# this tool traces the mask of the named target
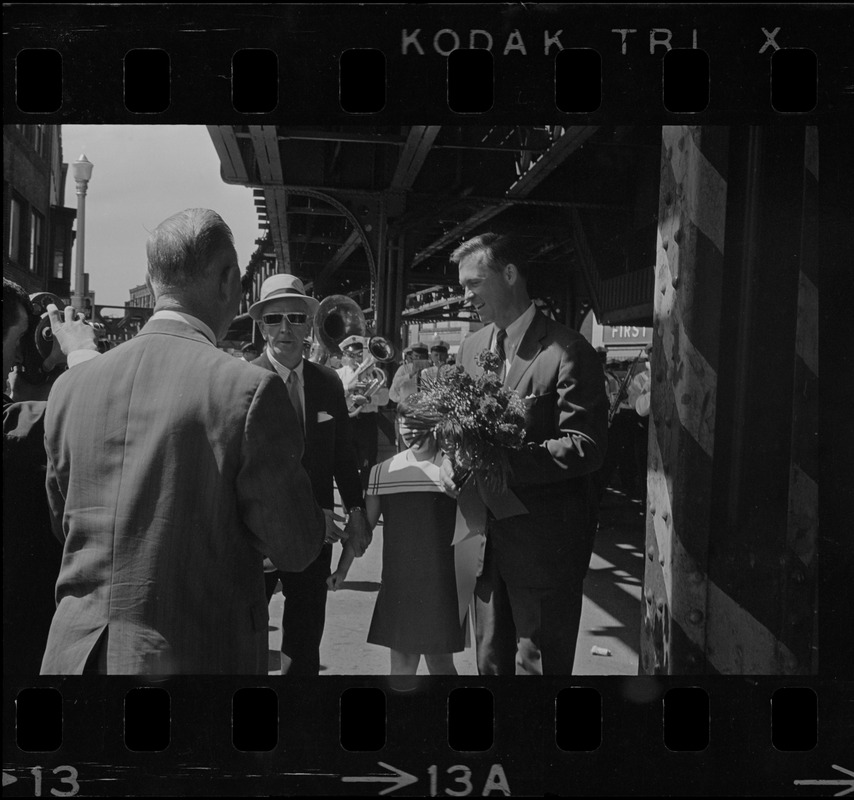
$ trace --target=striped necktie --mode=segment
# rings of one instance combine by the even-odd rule
[[[506,329],[500,329],[497,331],[495,340],[496,346],[496,351],[503,363],[506,361],[506,353],[504,345],[507,335]]]
[[[506,353],[504,344],[507,336],[507,333],[505,329],[499,329],[496,334],[495,343],[496,352],[501,361],[500,369],[498,374],[503,381],[506,377],[507,370],[506,365]]]

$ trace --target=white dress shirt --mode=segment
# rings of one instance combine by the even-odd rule
[[[198,318],[187,313],[171,309],[162,309],[157,311],[152,315],[151,320],[167,319],[171,320],[182,321],[189,325],[197,331],[201,333],[216,347],[217,338],[213,331],[208,325]]]
[[[305,394],[303,370],[304,361],[301,359],[295,368],[291,369],[282,365],[275,359],[269,345],[266,349],[267,356],[275,370],[280,376],[287,386],[288,380],[292,372],[295,374],[298,387],[298,392],[303,414],[303,418],[305,418]]]
[[[420,377],[421,371],[412,372],[411,367],[411,363],[404,363],[398,368],[393,377],[391,386],[389,389],[389,396],[392,401],[399,403],[420,389]]]
[[[377,413],[380,407],[385,406],[389,400],[389,390],[386,386],[382,386],[369,398],[369,402],[365,405],[361,407],[361,413]],[[344,387],[348,387],[348,383],[352,381],[359,367],[355,368],[346,365],[336,370],[336,371]]]
[[[506,376],[509,371],[511,365],[520,344],[536,313],[536,306],[532,301],[527,310],[509,325],[505,330],[507,335],[504,341],[505,359],[504,369],[502,374]],[[496,336],[499,329],[496,324],[496,329],[492,339],[491,348],[493,352],[497,352],[496,341]]]

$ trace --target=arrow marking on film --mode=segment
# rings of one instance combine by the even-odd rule
[[[2,773],[2,786],[7,786],[17,782],[18,779],[4,770]]]
[[[340,779],[344,782],[386,782],[394,784],[384,789],[379,792],[380,795],[388,794],[418,781],[417,777],[384,762],[378,762],[379,766],[395,773],[395,775],[361,776],[345,776]]]
[[[854,791],[854,773],[835,764],[831,766],[838,771],[845,773],[851,777],[847,779],[837,780],[794,780],[795,785],[833,785],[846,786],[847,788],[842,791],[836,793],[834,796],[840,797],[850,794]]]

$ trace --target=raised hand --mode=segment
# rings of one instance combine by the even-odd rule
[[[54,338],[59,347],[54,346],[53,351],[44,362],[44,370],[48,372],[59,364],[65,363],[67,354],[79,350],[89,350],[98,351],[97,340],[95,329],[84,321],[83,317],[78,318],[76,309],[71,306],[66,306],[64,312],[60,312],[55,304],[48,304],[47,310]]]

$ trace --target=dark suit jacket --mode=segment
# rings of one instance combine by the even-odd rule
[[[568,577],[583,577],[590,556],[588,475],[601,467],[606,447],[608,402],[604,386],[604,374],[594,348],[579,334],[537,312],[522,340],[504,384],[517,390],[528,406],[525,443],[522,450],[511,453],[512,476],[509,486],[530,512],[490,526],[490,534],[495,552],[507,580],[532,585],[551,585]],[[475,377],[481,370],[475,363],[476,355],[489,348],[496,327],[491,323],[463,340],[456,361]]]
[[[153,320],[134,339],[63,374],[53,387],[45,421],[48,464],[47,484],[55,531],[66,543],[56,592],[57,606],[42,667],[42,674],[79,674],[102,635],[107,632],[106,669],[111,674],[267,674],[268,620],[262,562],[266,555],[281,569],[302,570],[318,556],[324,540],[325,522],[302,464],[303,437],[281,380],[221,351],[184,321]]]
[[[54,593],[62,555],[62,548],[53,535],[45,490],[46,460],[44,441],[44,417],[46,405],[45,401],[13,402],[4,394],[3,407],[3,593],[4,673],[32,676],[38,675],[52,618],[55,610]]]
[[[305,400],[305,448],[302,462],[311,479],[316,501],[324,508],[334,509],[334,479],[345,507],[363,506],[364,502],[351,426],[342,384],[335,371],[327,367],[304,360],[303,372]],[[251,364],[271,371],[281,381],[265,352]]]

